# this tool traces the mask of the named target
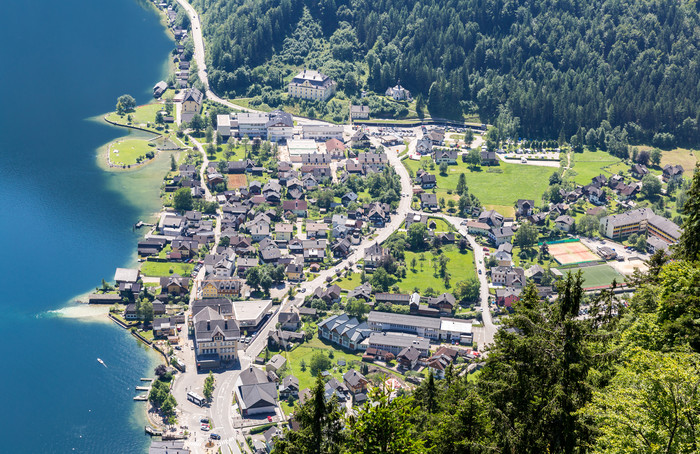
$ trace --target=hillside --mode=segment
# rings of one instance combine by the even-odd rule
[[[232,96],[253,96],[275,92],[271,104],[280,103],[279,90],[301,65],[321,69],[339,82],[339,88],[351,98],[365,88],[380,93],[399,79],[404,86],[423,97],[432,115],[456,118],[464,114],[477,113],[483,121],[494,122],[502,104],[521,120],[519,134],[529,137],[568,138],[580,129],[598,128],[604,120],[625,130],[631,143],[655,141],[658,145],[696,145],[700,140],[698,129],[700,97],[698,2],[650,0],[463,0],[371,1],[362,0],[194,0],[193,5],[203,13],[204,30],[209,44],[210,78],[215,91]]]

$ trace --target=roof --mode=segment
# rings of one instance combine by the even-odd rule
[[[344,381],[351,385],[350,386],[354,387],[358,386],[362,384],[362,382],[367,382],[366,378],[360,373],[353,369],[349,369],[343,376]]]
[[[132,282],[132,283],[137,281],[139,276],[139,270],[137,269],[121,268],[117,268],[115,274],[114,280],[117,282]]]
[[[437,330],[440,328],[440,319],[412,315],[408,315],[391,313],[375,311],[371,311],[368,316],[368,324],[376,323],[402,325],[420,327]]]
[[[454,319],[446,319],[442,318],[441,321],[441,330],[446,331],[452,332],[467,333],[472,333],[472,324],[470,321]]]
[[[420,350],[428,350],[430,346],[429,340],[425,338],[410,334],[400,333],[374,332],[369,336],[369,344],[374,345],[404,348],[412,346]]]

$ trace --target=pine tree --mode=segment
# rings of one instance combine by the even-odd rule
[[[696,169],[692,179],[692,183],[690,188],[687,193],[688,198],[683,207],[683,213],[687,215],[683,226],[683,232],[681,236],[677,250],[678,257],[693,261],[698,259],[700,254],[700,172],[697,164]]]

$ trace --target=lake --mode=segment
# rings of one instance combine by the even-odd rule
[[[158,188],[169,163],[166,155],[140,170],[131,172],[107,172],[99,165],[98,155],[106,144],[128,132],[96,121],[95,117],[114,108],[118,95],[129,93],[142,105],[151,99],[151,87],[166,75],[168,56],[173,47],[154,9],[138,0],[51,1],[43,0],[32,2],[7,2],[4,7],[5,24],[0,30],[3,46],[0,80],[4,101],[0,106],[0,199],[3,205],[0,227],[1,264],[0,322],[2,370],[0,381],[4,407],[0,420],[3,431],[3,452],[144,453],[150,441],[143,431],[144,417],[143,404],[132,401],[140,377],[151,376],[157,358],[127,333],[102,317],[85,317],[93,308],[74,306],[75,298],[97,287],[103,278],[112,281],[115,267],[133,265],[139,232],[132,232],[133,223],[148,218],[159,209]],[[96,361],[103,358],[106,367]]]

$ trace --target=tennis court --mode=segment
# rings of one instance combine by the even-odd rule
[[[595,261],[600,261],[601,259],[598,255],[594,253],[583,244],[577,241],[575,242],[557,243],[548,245],[550,255],[561,265],[567,265]]]
[[[621,286],[625,281],[625,276],[607,264],[602,265],[588,266],[577,268],[572,268],[560,269],[561,272],[565,274],[568,272],[575,273],[579,270],[582,270],[583,286],[585,290],[601,289],[609,287],[614,279]]]
[[[247,187],[247,180],[246,175],[242,174],[229,174],[228,177],[228,182],[227,189],[235,189]]]

